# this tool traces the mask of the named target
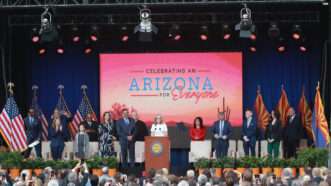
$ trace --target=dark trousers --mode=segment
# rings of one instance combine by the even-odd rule
[[[133,142],[122,142],[121,144],[120,142],[121,150],[121,157],[123,165],[124,168],[128,167],[128,152],[129,154],[129,159],[131,168],[132,167],[134,167],[135,159],[135,143]]]
[[[284,140],[283,142],[284,156],[285,158],[289,158],[296,157],[296,152],[298,145],[298,141],[296,140]]]
[[[250,156],[248,155],[254,156],[256,155],[255,148],[256,144],[256,140],[254,139],[248,139],[251,140],[247,142],[243,141],[243,145],[245,156]]]
[[[52,157],[54,160],[58,160],[62,159],[62,155],[64,148],[64,144],[62,143],[63,144],[59,143],[56,143],[52,144],[51,142],[51,153]]]
[[[229,144],[228,140],[218,139],[216,141],[216,158],[221,158],[227,156],[229,145]]]
[[[41,143],[40,143],[34,147],[35,149],[37,158],[41,158],[42,154],[41,156]],[[24,153],[24,158],[28,158],[29,157],[32,150],[32,148],[28,148]]]

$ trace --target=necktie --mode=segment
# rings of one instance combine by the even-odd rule
[[[221,125],[220,128],[221,126],[220,132],[221,137],[223,133],[224,122],[222,121],[221,121]]]
[[[250,123],[250,119],[248,119],[247,122],[247,128],[249,128]]]
[[[123,119],[125,120],[125,124],[128,125],[129,124],[129,120],[127,118]]]

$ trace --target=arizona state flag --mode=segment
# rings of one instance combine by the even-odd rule
[[[270,114],[269,113],[267,109],[264,104],[263,98],[260,92],[260,88],[258,88],[257,93],[257,94],[254,107],[256,113],[258,125],[258,127],[264,130],[265,130],[266,126],[268,125],[269,119]]]
[[[300,99],[298,107],[298,111],[299,111],[303,128],[305,128],[306,131],[309,138],[313,140],[314,138],[312,130],[312,112],[309,106],[304,93],[304,88],[302,91],[302,95]]]
[[[277,109],[280,115],[280,119],[282,126],[285,126],[286,122],[287,122],[288,112],[290,108],[290,104],[289,104],[286,92],[283,86],[282,85],[281,95],[279,101],[277,105]]]
[[[314,137],[315,146],[318,147],[323,148],[327,145],[329,144],[330,140],[328,125],[324,112],[324,108],[320,94],[319,85],[319,83],[316,89],[316,90],[316,91],[314,107],[313,113],[312,126]]]

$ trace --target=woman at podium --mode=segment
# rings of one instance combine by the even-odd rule
[[[152,124],[151,131],[151,136],[159,137],[163,137],[168,136],[168,131],[167,126],[163,121],[163,119],[161,115],[157,115],[154,119],[154,123]]]
[[[190,136],[191,140],[204,140],[206,135],[206,129],[203,125],[203,121],[201,117],[196,117],[194,120],[193,124],[193,128],[190,129]]]

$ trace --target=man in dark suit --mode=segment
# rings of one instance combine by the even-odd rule
[[[38,144],[35,146],[34,147],[36,152],[36,156],[39,158],[41,158],[41,139],[42,127],[40,122],[36,116],[35,117],[35,112],[33,108],[30,108],[27,116],[24,120],[25,129],[26,131],[28,145],[34,142],[39,140],[39,144]],[[32,148],[28,148],[25,152],[23,157],[28,158],[30,155]]]
[[[251,110],[247,109],[245,112],[245,116],[246,118],[242,126],[242,132],[243,146],[245,154],[245,156],[249,156],[251,153],[251,156],[255,156],[256,152],[255,151],[256,141],[257,129],[257,125],[253,118],[253,113]]]
[[[128,109],[123,109],[122,112],[122,118],[116,121],[116,130],[118,135],[121,148],[121,158],[123,163],[123,167],[127,169],[127,153],[129,149],[129,154],[130,166],[133,167],[135,162],[135,153],[133,137],[135,127],[135,123],[133,119],[129,118],[129,114]]]
[[[144,141],[145,136],[148,136],[149,134],[149,133],[148,129],[146,125],[143,121],[139,120],[139,118],[138,113],[134,111],[134,112],[131,113],[131,115],[135,123],[135,127],[133,135],[133,139],[134,143],[136,141]]]
[[[91,113],[88,113],[85,118],[85,122],[84,120],[81,124],[83,124],[85,128],[85,130],[89,137],[90,141],[98,141],[98,125],[96,121],[93,121],[93,118]]]
[[[229,137],[231,134],[232,128],[231,130],[231,125],[227,120],[226,122],[224,112],[219,112],[218,117],[219,120],[214,122],[213,127],[213,133],[215,140],[216,144],[215,149],[216,147],[216,156],[217,158],[221,158],[227,156],[227,154],[229,146]]]
[[[301,136],[301,132],[300,117],[297,115],[296,114],[294,109],[292,108],[290,108],[288,114],[288,118],[285,126],[283,132],[283,141],[284,157],[287,158],[295,157],[296,155],[296,151],[298,147]]]

